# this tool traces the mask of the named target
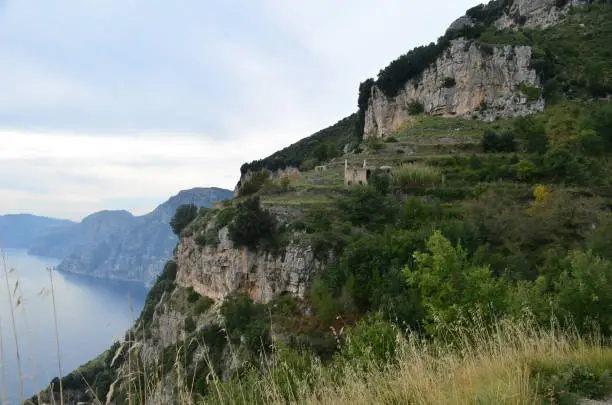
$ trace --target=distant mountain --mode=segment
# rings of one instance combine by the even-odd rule
[[[148,214],[136,217],[125,211],[105,211],[90,215],[68,232],[56,233],[57,243],[50,236],[40,241],[39,245],[32,248],[30,252],[42,255],[52,255],[63,259],[56,268],[61,271],[112,279],[142,282],[150,286],[167,260],[172,257],[173,250],[178,240],[171,230],[169,222],[180,204],[191,204],[207,207],[216,202],[233,196],[233,191],[217,188],[195,188],[180,192]]]
[[[26,249],[32,246],[35,241],[43,235],[51,233],[58,233],[69,229],[78,224],[68,220],[58,219],[39,216],[28,214],[10,214],[0,216],[0,237],[5,248],[19,248]]]
[[[130,212],[123,210],[105,210],[90,215],[86,217],[79,223],[73,226],[60,229],[55,232],[46,233],[45,235],[34,241],[29,250],[30,254],[42,256],[53,257],[63,259],[74,252],[97,244],[100,240],[105,240],[113,235],[126,231],[135,224],[136,218]]]

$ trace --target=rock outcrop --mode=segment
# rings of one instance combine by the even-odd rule
[[[568,0],[564,1],[550,0],[514,0],[508,12],[495,23],[496,28],[500,29],[517,27],[520,24],[526,27],[531,28],[537,27],[541,28],[545,28],[555,24],[561,20],[567,13],[571,7],[585,4],[591,2],[588,0]]]
[[[540,82],[535,70],[530,67],[532,49],[528,46],[507,46],[485,49],[463,39],[453,40],[451,45],[433,65],[424,71],[420,78],[409,80],[395,97],[387,97],[377,86],[373,86],[365,116],[364,137],[381,137],[393,133],[410,120],[409,103],[416,101],[422,103],[426,113],[433,115],[450,116],[476,116],[481,119],[492,120],[498,117],[509,117],[527,115],[544,109],[543,98],[531,99],[520,88],[540,88]]]
[[[244,291],[255,301],[264,303],[284,294],[303,296],[309,287],[319,265],[315,259],[311,249],[296,242],[289,244],[282,255],[276,257],[270,253],[253,251],[246,248],[235,248],[228,236],[228,228],[222,228],[219,232],[219,243],[216,248],[210,247],[200,248],[193,238],[182,238],[175,253],[175,258],[178,266],[177,283],[184,287],[191,287],[200,294],[217,300],[235,291]]]

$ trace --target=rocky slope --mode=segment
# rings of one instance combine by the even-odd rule
[[[120,280],[142,282],[150,286],[167,260],[172,257],[172,252],[178,240],[170,229],[169,222],[179,205],[191,203],[201,207],[207,207],[216,201],[232,197],[231,191],[217,188],[195,188],[180,192],[148,214],[136,218],[125,211],[119,219],[117,212],[112,219],[107,212],[102,219],[99,213],[86,218],[79,226],[78,231],[68,238],[68,243],[61,244],[64,252],[69,248],[69,252],[58,266],[58,270],[91,276]]]
[[[310,248],[295,241],[289,244],[282,255],[276,257],[270,253],[253,251],[246,248],[235,248],[228,235],[228,229],[225,227],[219,231],[219,244],[215,247],[200,248],[192,237],[182,239],[176,251],[175,260],[178,266],[177,283],[184,287],[190,287],[202,295],[216,300],[236,291],[245,291],[254,301],[264,303],[284,294],[303,296],[309,287],[318,265]]]

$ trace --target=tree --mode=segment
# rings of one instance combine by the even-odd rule
[[[268,211],[261,208],[259,197],[250,197],[237,205],[236,214],[232,222],[229,226],[229,235],[232,241],[238,246],[243,246],[256,249],[261,241],[271,241],[275,238],[277,231],[277,222],[275,216]]]
[[[484,152],[488,153],[489,152],[495,152],[498,150],[499,138],[498,134],[494,131],[487,128],[484,132],[481,142],[482,147]]]
[[[548,147],[548,138],[545,133],[545,129],[543,125],[532,117],[521,117],[514,124],[513,132],[517,138],[521,140],[524,150],[529,153],[536,153],[541,154],[545,153]]]
[[[196,218],[198,213],[198,209],[196,205],[192,204],[184,204],[179,206],[170,222],[170,226],[175,234],[178,235]]]
[[[556,297],[561,313],[571,319],[579,328],[584,327],[589,328],[588,322],[595,320],[606,334],[612,332],[612,291],[609,287],[612,282],[612,262],[598,257],[589,252],[582,252],[578,251],[570,253],[565,261],[565,269],[555,283]]]
[[[427,242],[427,252],[415,252],[414,257],[415,264],[412,268],[406,267],[404,272],[409,284],[420,289],[423,305],[427,313],[426,319],[428,323],[426,327],[430,333],[435,332],[434,322],[451,323],[456,320],[461,311],[476,309],[482,311],[486,316],[491,310],[498,311],[506,305],[506,286],[504,280],[494,278],[489,268],[470,264],[467,258],[467,252],[458,244],[455,248],[449,240],[444,237],[440,231],[435,231]]]

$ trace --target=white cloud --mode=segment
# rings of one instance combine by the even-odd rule
[[[237,180],[237,164],[246,160],[249,154],[257,151],[257,145],[246,148],[238,142],[232,140],[222,141],[192,135],[156,134],[90,136],[79,134],[1,131],[0,143],[6,146],[0,150],[0,178],[10,180],[10,186],[0,185],[0,212],[33,212],[41,214],[76,219],[95,211],[103,209],[136,208],[137,215],[148,211],[179,190],[199,186],[216,186],[232,188]],[[150,204],[140,207],[115,206],[131,199],[148,199]]]

